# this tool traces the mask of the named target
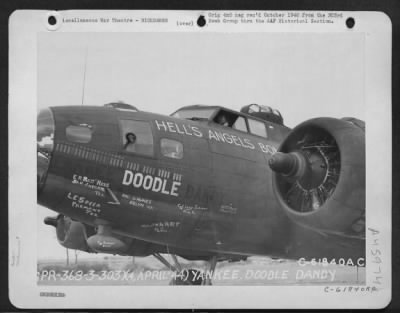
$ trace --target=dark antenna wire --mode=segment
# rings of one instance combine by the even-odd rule
[[[81,104],[83,107],[84,103],[84,97],[85,87],[86,73],[87,61],[88,51],[88,47],[86,47],[85,59],[84,68],[83,82],[82,95]]]

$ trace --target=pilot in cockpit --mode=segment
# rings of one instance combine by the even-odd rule
[[[126,143],[124,145],[124,149],[130,152],[135,152],[136,148],[135,147],[136,139],[136,135],[134,133],[128,132],[130,133],[127,133],[125,137],[126,137]]]
[[[227,126],[228,128],[229,124],[229,123],[226,116],[224,114],[220,114],[218,117],[216,122],[221,125],[223,126]]]

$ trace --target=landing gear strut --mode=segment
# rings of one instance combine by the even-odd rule
[[[173,265],[169,262],[159,253],[152,254],[156,258],[173,272],[174,272],[174,276],[168,285],[212,285],[211,280],[212,274],[214,273],[217,263],[217,257],[215,256],[212,257],[209,262],[209,267],[204,274],[200,270],[194,269],[183,269],[178,260],[175,254],[171,254],[173,261]]]

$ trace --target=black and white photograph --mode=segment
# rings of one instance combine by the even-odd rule
[[[19,302],[51,307],[92,307],[91,299],[96,299],[96,307],[124,308],[128,307],[215,308],[219,307],[286,308],[345,308],[384,307],[390,300],[390,170],[391,154],[381,155],[382,172],[375,172],[376,151],[391,151],[380,138],[390,138],[390,21],[383,13],[295,11],[170,11],[67,11],[63,12],[25,11],[11,17],[18,21],[31,14],[32,27],[11,27],[15,51],[15,74],[10,74],[12,88],[10,108],[11,123],[23,122],[24,128],[12,130],[21,141],[12,143],[11,154],[25,151],[13,162],[23,162],[30,171],[15,170],[15,188],[11,187],[10,224],[11,298],[22,299],[17,287],[26,284],[36,291]],[[27,44],[35,51],[32,58],[23,57],[29,51],[20,44],[28,32],[36,32]],[[167,294],[165,300],[147,298],[150,289]],[[17,270],[23,266],[29,267],[29,284]],[[17,223],[21,213],[29,210],[29,223]],[[287,293],[296,293],[295,303],[287,303]],[[313,293],[314,303],[306,302],[305,295]]]

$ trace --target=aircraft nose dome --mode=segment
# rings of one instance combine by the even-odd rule
[[[55,128],[53,115],[50,109],[44,109],[39,112],[37,120],[37,191],[39,195],[44,186],[50,162],[54,147],[54,132]]]

